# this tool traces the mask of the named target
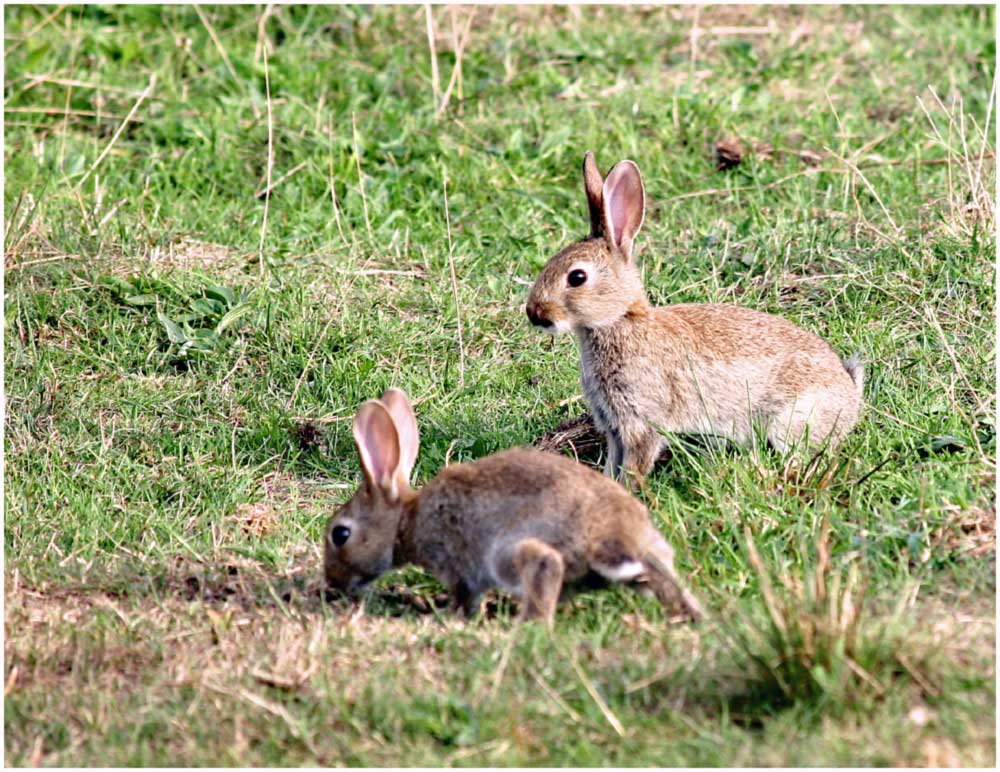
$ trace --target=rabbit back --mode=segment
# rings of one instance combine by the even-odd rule
[[[536,539],[558,550],[564,563],[564,581],[577,581],[596,565],[621,572],[623,581],[630,566],[601,560],[601,552],[610,544],[618,544],[621,555],[640,555],[657,535],[644,506],[612,480],[563,456],[534,450],[513,449],[469,463],[449,466],[422,489],[408,540],[409,559],[427,568],[446,584],[463,585],[473,595],[493,585],[517,592],[517,577],[510,564],[510,549],[524,539]]]
[[[661,429],[668,432],[711,434],[742,442],[749,440],[755,422],[765,425],[772,443],[781,447],[797,441],[808,430],[815,441],[832,434],[835,440],[855,424],[860,406],[861,365],[842,362],[834,350],[818,336],[782,318],[751,309],[725,304],[682,304],[635,311],[613,326],[579,330],[584,390],[598,426],[613,440],[632,446]]]

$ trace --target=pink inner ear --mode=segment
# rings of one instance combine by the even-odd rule
[[[617,195],[613,194],[609,203],[609,206],[613,228],[613,237],[616,244],[621,245],[622,238],[629,215],[628,206],[624,195]],[[619,193],[622,186],[620,184],[614,193]]]
[[[611,234],[615,244],[620,247],[625,239],[632,240],[640,228],[643,217],[644,199],[641,180],[636,167],[632,163],[624,162],[615,167],[609,175],[604,186],[604,197],[612,232]]]
[[[388,482],[399,464],[399,442],[397,432],[391,418],[383,406],[373,401],[362,406],[355,420],[354,433],[363,464],[372,482],[379,487]]]
[[[399,452],[399,473],[407,482],[415,463],[419,446],[419,432],[413,410],[405,393],[398,389],[389,389],[381,396],[380,401],[387,409],[398,434]]]

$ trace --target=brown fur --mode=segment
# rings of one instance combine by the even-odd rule
[[[392,433],[382,434],[381,401],[371,401],[359,410],[355,435],[365,473],[365,483],[329,522],[325,542],[325,568],[328,585],[350,591],[394,566],[411,563],[424,567],[452,589],[463,608],[473,610],[482,591],[496,585],[522,597],[523,617],[551,620],[562,585],[580,580],[593,571],[615,582],[667,577],[660,565],[665,558],[673,572],[673,553],[652,523],[645,507],[614,481],[563,456],[532,450],[512,449],[469,463],[449,466],[419,491],[409,489],[407,459],[416,459],[416,444],[394,450]],[[391,446],[386,458],[403,458],[403,465],[389,470],[383,483],[370,473],[368,463],[379,469],[383,442]],[[687,616],[700,616],[699,603],[679,584],[662,597],[680,598]],[[351,535],[340,547],[332,542],[336,527],[350,527]],[[664,580],[673,585],[680,581],[674,572]],[[393,389],[399,406],[402,392]],[[376,437],[363,433],[370,427]]]
[[[618,163],[602,186],[590,152],[584,163],[585,190],[591,216],[591,236],[566,247],[549,261],[532,288],[527,307],[530,320],[554,333],[574,330],[580,343],[583,386],[595,423],[608,439],[607,473],[617,477],[628,472],[642,480],[664,446],[663,432],[714,434],[742,443],[750,439],[754,425],[762,427],[772,445],[779,449],[837,443],[856,422],[861,405],[863,370],[856,361],[843,362],[824,340],[782,318],[741,307],[722,304],[686,304],[655,308],[649,304],[632,253],[632,244],[641,224],[645,197],[638,168],[630,160]],[[569,277],[578,269],[586,274],[586,283],[571,287]]]

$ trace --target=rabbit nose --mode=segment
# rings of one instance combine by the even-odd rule
[[[537,305],[533,304],[529,304],[526,308],[527,316],[533,325],[543,327],[550,327],[553,323],[548,319],[541,315]]]

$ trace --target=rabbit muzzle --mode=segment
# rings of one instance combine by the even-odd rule
[[[544,328],[549,328],[553,326],[552,320],[545,316],[543,308],[540,304],[530,303],[526,307],[526,313],[531,323],[536,326]]]
[[[346,595],[351,596],[362,590],[382,574],[362,572],[352,570],[346,571],[331,570],[328,568],[326,573],[327,589],[338,591]]]
[[[554,335],[567,332],[572,329],[572,325],[564,318],[561,317],[558,312],[553,316],[550,307],[543,303],[529,302],[526,307],[526,312],[531,323],[545,332],[549,334]]]

